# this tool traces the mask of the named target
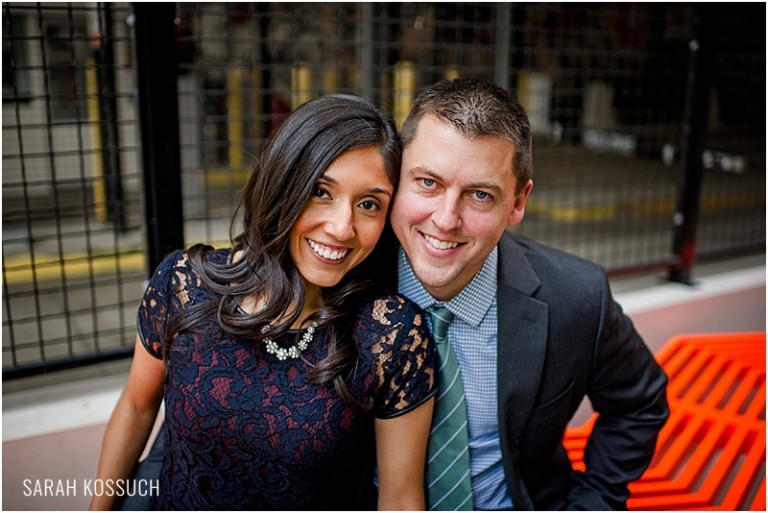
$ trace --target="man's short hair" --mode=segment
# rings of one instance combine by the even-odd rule
[[[510,141],[514,147],[513,170],[518,180],[518,187],[523,188],[532,175],[532,143],[528,116],[523,108],[510,92],[491,82],[475,78],[460,78],[452,80],[445,80],[430,86],[418,94],[400,131],[403,146],[407,148],[415,139],[419,123],[424,116],[432,116],[451,125],[469,138],[484,137],[495,137]]]

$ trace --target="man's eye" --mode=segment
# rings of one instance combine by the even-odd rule
[[[491,194],[488,193],[484,191],[476,191],[473,193],[475,198],[479,201],[485,202],[491,200],[492,198]]]
[[[424,178],[420,179],[423,186],[427,188],[431,188],[435,186],[435,180],[428,178]]]

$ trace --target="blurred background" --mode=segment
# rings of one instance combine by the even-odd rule
[[[530,115],[534,137],[534,188],[519,232],[602,264],[620,291],[632,291],[637,277],[694,288],[710,273],[705,266],[736,261],[736,267],[763,268],[750,283],[763,289],[745,308],[764,319],[766,90],[765,85],[765,3],[303,3],[42,3],[6,2],[2,4],[3,83],[2,170],[2,353],[4,394],[28,389],[37,377],[54,386],[72,369],[89,370],[111,363],[123,371],[134,346],[136,310],[146,277],[169,250],[199,242],[227,246],[236,197],[271,131],[296,105],[321,94],[338,92],[364,95],[401,122],[419,88],[444,78],[476,76],[492,80],[515,93]]]
[[[145,278],[166,251],[201,241],[226,245],[235,198],[272,128],[295,106],[317,95],[341,91],[366,96],[401,120],[420,87],[449,76],[481,76],[513,90],[528,110],[535,134],[534,189],[520,232],[601,263],[612,274],[667,267],[672,278],[689,279],[694,261],[765,248],[765,4],[625,3],[158,3],[3,3],[3,203],[3,380],[123,356],[132,350],[135,311]]]

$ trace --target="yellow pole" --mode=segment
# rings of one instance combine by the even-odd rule
[[[398,127],[400,127],[405,119],[412,103],[414,96],[416,81],[416,74],[415,65],[409,61],[403,61],[396,64],[394,74],[394,112],[393,117]]]
[[[254,122],[251,123],[252,131],[252,135],[251,139],[255,141],[259,145],[266,136],[264,128],[265,124],[264,119],[264,97],[266,93],[263,91],[262,76],[262,71],[254,68],[251,72],[251,92],[249,96],[250,108]],[[260,146],[255,149],[257,154],[261,153]]]
[[[300,105],[311,99],[311,71],[309,66],[305,62],[300,62],[293,65],[291,71],[291,105],[292,109],[296,109]]]
[[[104,173],[102,157],[102,146],[98,92],[98,84],[96,64],[94,59],[90,58],[86,61],[85,74],[86,80],[87,108],[93,151],[94,180],[93,187],[94,213],[97,220],[103,222],[108,222],[108,214],[106,206],[106,187],[104,181]]]
[[[231,169],[238,169],[243,166],[244,158],[243,144],[244,140],[243,115],[242,86],[242,70],[239,68],[233,68],[228,70],[227,75],[227,88],[228,92],[227,103],[229,165]]]
[[[337,74],[335,69],[331,67],[326,67],[323,72],[323,90],[324,94],[334,94],[337,90]]]

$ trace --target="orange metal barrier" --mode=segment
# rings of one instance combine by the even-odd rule
[[[679,335],[669,340],[655,357],[669,375],[668,397],[671,411],[669,420],[660,433],[655,456],[650,466],[640,480],[630,484],[631,497],[627,503],[630,510],[766,510],[766,488],[765,371],[766,365],[765,332]],[[584,470],[583,451],[596,416],[581,426],[567,430],[564,443],[575,468]]]

